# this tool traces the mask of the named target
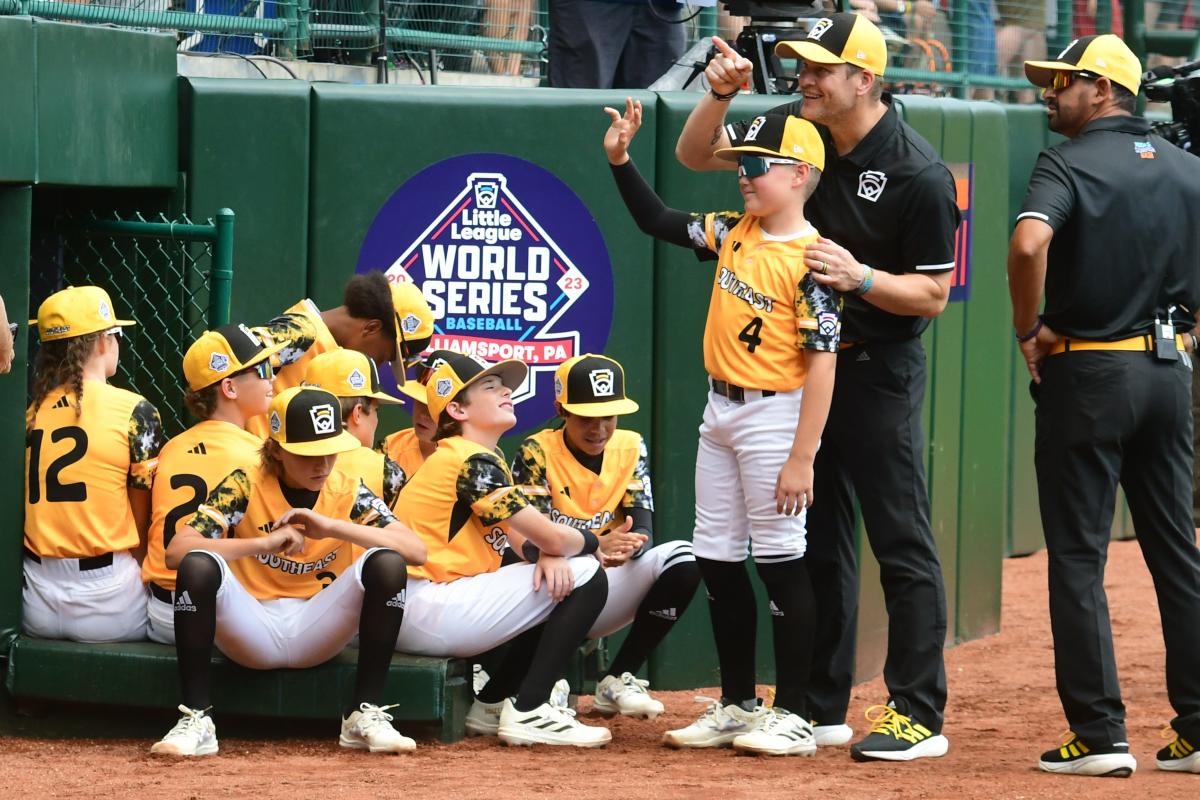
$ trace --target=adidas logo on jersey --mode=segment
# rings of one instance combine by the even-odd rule
[[[268,534],[272,532],[272,525],[269,523],[265,523],[265,524],[258,526],[257,529],[265,534]]]
[[[197,608],[192,602],[188,591],[185,590],[177,596],[174,606],[175,613],[184,612],[196,612]]]
[[[677,621],[677,609],[673,607],[671,608],[663,609],[649,612],[651,616],[670,621]]]
[[[207,450],[205,444],[201,442],[185,452],[190,454],[207,455]]]
[[[70,406],[70,404],[67,396],[63,395],[51,408],[66,408]]]
[[[403,610],[405,606],[405,600],[406,590],[403,589],[392,598],[386,602],[385,606],[396,608]]]
[[[781,617],[785,614],[782,612],[774,601],[770,601],[769,606],[770,612],[772,616],[777,616]]]

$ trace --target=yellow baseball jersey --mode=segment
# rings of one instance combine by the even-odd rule
[[[241,584],[258,600],[268,600],[287,597],[306,598],[314,595],[335,580],[363,551],[349,542],[331,538],[317,540],[306,537],[302,553],[286,557],[278,554],[251,556],[230,561],[229,566]],[[281,491],[278,479],[258,466],[234,471],[218,484],[188,523],[206,538],[217,539],[230,536],[245,538],[263,537],[270,533],[275,522],[292,507]],[[397,520],[382,500],[368,489],[361,480],[343,470],[339,460],[317,497],[312,510],[327,517],[383,528]]]
[[[165,550],[180,526],[191,518],[213,489],[228,475],[238,469],[248,469],[257,463],[263,442],[255,435],[229,422],[210,420],[201,422],[168,441],[161,451],[152,494],[152,516],[142,573],[143,581],[152,582],[167,590],[174,589],[175,572],[165,565]]]
[[[805,350],[837,352],[843,300],[839,293],[815,282],[803,262],[804,249],[819,238],[813,227],[785,241],[764,232],[757,217],[736,211],[692,215],[687,231],[694,247],[718,253],[718,262],[704,334],[704,359],[706,370],[713,377],[744,388],[787,392],[802,387],[807,373]]]
[[[349,474],[359,477],[372,492],[385,501],[389,508],[394,508],[399,493],[406,481],[406,475],[397,463],[385,454],[364,446],[356,450],[339,454],[337,460],[339,467]]]
[[[598,536],[606,534],[624,521],[626,508],[638,507],[653,510],[647,451],[641,436],[634,431],[616,430],[605,447],[600,475],[581,464],[567,446],[562,429],[547,429],[525,439],[513,463],[512,474],[519,487],[533,505],[555,522],[581,530],[588,530]]]
[[[408,481],[397,502],[396,513],[400,520],[420,536],[427,548],[428,556],[425,565],[408,567],[411,576],[437,582],[445,582],[498,570],[507,540],[505,521],[530,504],[514,483],[510,469],[498,453],[457,435],[441,440],[437,451],[428,458],[419,472]]]
[[[281,344],[287,345],[271,360],[276,372],[273,384],[274,392],[278,395],[286,389],[301,385],[309,361],[322,353],[338,349],[339,345],[323,321],[320,311],[311,300],[306,299],[297,303],[263,326],[251,329],[263,340],[265,346]],[[262,415],[249,420],[247,429],[261,438],[269,437],[269,428],[266,415]]]
[[[385,438],[382,447],[384,453],[399,465],[407,479],[411,479],[425,461],[425,456],[421,450],[419,440],[413,427],[395,432]]]
[[[58,558],[81,558],[129,550],[139,546],[139,536],[129,501],[128,488],[150,490],[164,439],[160,417],[155,407],[139,395],[98,381],[83,381],[82,415],[76,416],[75,394],[64,387],[50,392],[37,410],[26,440],[24,545],[39,556]]]

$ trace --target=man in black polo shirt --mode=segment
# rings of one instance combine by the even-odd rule
[[[1079,38],[1052,62],[1026,62],[1026,77],[1044,89],[1050,128],[1069,140],[1040,154],[1011,242],[1008,265],[1014,328],[1032,377],[1036,404],[1036,461],[1041,515],[1049,557],[1049,595],[1058,691],[1072,734],[1062,746],[1041,755],[1042,770],[1072,774],[1129,776],[1137,768],[1127,741],[1103,578],[1118,481],[1123,487],[1138,538],[1157,593],[1166,648],[1167,693],[1175,712],[1173,741],[1156,754],[1159,769],[1200,773],[1200,558],[1191,517],[1192,462],[1191,363],[1186,352],[1200,298],[1200,160],[1152,134],[1146,120],[1133,116],[1140,71],[1138,60],[1119,38],[1110,34]],[[1046,308],[1038,316],[1044,286]]]
[[[888,60],[882,33],[864,17],[842,12],[818,21],[804,40],[780,42],[776,54],[805,61],[799,82],[804,99],[772,110],[817,122],[827,143],[826,169],[806,212],[826,238],[806,252],[805,261],[816,280],[847,294],[832,407],[814,467],[815,484],[808,522],[810,571],[817,605],[817,627],[807,713],[815,721],[817,745],[844,744],[854,735],[845,722],[854,673],[858,583],[854,537],[854,498],[859,500],[869,541],[879,564],[889,619],[888,653],[884,673],[890,696],[888,705],[869,713],[871,732],[850,749],[854,759],[903,761],[944,755],[949,745],[941,732],[946,694],[943,648],[947,624],[943,578],[930,524],[922,411],[926,380],[925,354],[918,337],[947,303],[954,260],[954,237],[960,219],[953,178],[930,144],[900,119],[879,81]],[[675,150],[682,164],[697,169],[729,168],[711,152],[745,132],[742,123],[722,127],[727,102],[750,74],[750,63],[722,44],[706,73],[712,87],[690,116]]]

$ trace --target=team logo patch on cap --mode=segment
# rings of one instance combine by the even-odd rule
[[[419,328],[421,324],[421,320],[414,314],[410,313],[405,316],[401,322],[401,327],[404,333],[409,334],[415,333]]]
[[[881,171],[867,170],[860,174],[858,192],[858,196],[871,202],[877,202],[883,191],[887,182],[887,175]]]
[[[823,335],[828,336],[832,336],[836,334],[838,330],[838,318],[836,314],[829,312],[825,312],[818,315],[817,320],[819,332]]]
[[[98,311],[99,315],[102,319],[107,321],[111,319],[111,311],[107,303],[103,300],[99,302]]]
[[[826,32],[832,28],[834,22],[829,18],[822,18],[815,24],[808,34],[807,38],[813,40],[819,41]]]
[[[564,389],[563,384],[560,378],[556,376],[554,380],[554,390],[556,399],[561,399],[564,394]]]
[[[219,352],[214,352],[210,354],[209,366],[210,370],[218,373],[222,373],[228,370],[230,363],[228,356]]]
[[[325,404],[316,405],[309,409],[309,413],[313,424],[313,429],[316,434],[330,434],[335,432],[335,424],[336,416],[332,405],[327,403]]]
[[[589,378],[592,388],[594,396],[599,397],[612,396],[614,393],[614,377],[613,370],[609,369],[596,369],[589,372]]]
[[[273,411],[270,413],[269,423],[270,428],[273,433],[279,433],[282,427],[282,422],[277,412]]]
[[[437,395],[440,397],[447,397],[453,392],[453,380],[446,378],[441,378],[437,381],[435,390]]]
[[[347,377],[347,382],[352,389],[359,390],[363,389],[367,383],[365,377],[356,367]]]

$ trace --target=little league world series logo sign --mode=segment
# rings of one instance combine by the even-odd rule
[[[469,154],[433,164],[410,178],[384,203],[367,232],[358,259],[357,271],[383,270],[392,281],[410,281],[420,286],[435,316],[435,333],[429,349],[448,349],[495,361],[518,358],[530,366],[529,378],[514,394],[518,415],[517,433],[533,428],[553,416],[553,373],[561,363],[582,352],[603,352],[611,327],[613,303],[612,267],[603,239],[592,215],[572,190],[550,172],[519,158],[495,154]]]

